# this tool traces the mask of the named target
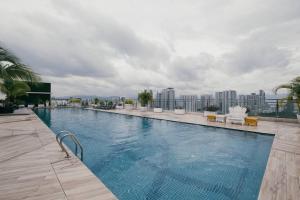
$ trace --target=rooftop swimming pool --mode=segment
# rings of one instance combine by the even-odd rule
[[[150,199],[148,200],[163,199],[181,200],[198,199],[228,200],[237,199],[246,200],[257,199],[261,183],[273,140],[273,136],[233,130],[159,120],[89,110],[66,108],[61,109],[38,109],[34,111],[56,134],[63,130],[68,130],[74,133],[80,141],[84,149],[84,162],[93,173],[121,200]],[[65,141],[72,150],[74,148],[71,142]]]

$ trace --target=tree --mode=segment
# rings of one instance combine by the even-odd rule
[[[4,84],[4,80],[18,80],[34,82],[39,81],[40,79],[39,75],[34,72],[27,66],[21,63],[19,58],[18,58],[13,54],[6,49],[0,46],[0,84]]]
[[[0,86],[0,91],[6,94],[6,103],[15,103],[17,97],[22,96],[28,95],[27,94],[27,92],[30,91],[30,87],[26,84],[27,83],[22,81],[8,80],[4,80],[4,81]]]
[[[97,104],[95,105],[99,104],[100,100],[97,98],[94,99],[94,104]]]
[[[127,99],[123,102],[126,104],[134,105],[132,104],[134,103],[132,99]]]
[[[147,91],[148,90],[144,90],[144,91],[138,94],[138,99],[140,102],[142,107],[144,107],[145,106],[153,100],[153,95],[151,90]]]
[[[298,113],[300,113],[300,76],[299,76],[288,82],[290,83],[280,85],[275,88],[274,89],[275,94],[276,94],[278,90],[282,89],[286,89],[290,92],[289,93],[287,97],[282,99],[281,102],[281,103],[285,101],[288,102],[295,102],[297,105],[298,109]]]

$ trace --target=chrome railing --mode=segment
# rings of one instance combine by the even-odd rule
[[[203,112],[206,110],[213,109],[217,112],[221,114],[225,114],[229,112],[229,107],[238,105],[243,107],[247,107],[248,114],[254,116],[270,117],[281,118],[295,118],[298,111],[298,105],[295,100],[291,101],[284,100],[278,99],[271,99],[267,98],[263,99],[249,99],[245,100],[235,99],[226,99],[226,101],[219,100],[214,98],[204,100],[200,99],[189,100],[177,99],[171,99],[167,101],[154,99],[149,106],[151,108],[161,108],[164,110],[169,110],[171,111],[177,108],[183,109],[187,112]]]
[[[66,153],[66,158],[69,158],[70,156],[68,152],[64,146],[63,144],[63,140],[68,137],[69,138],[74,142],[75,146],[75,154],[78,158],[78,145],[80,149],[80,158],[82,162],[83,160],[83,148],[82,146],[74,134],[69,131],[63,130],[64,131],[59,131],[61,132],[56,135],[56,140],[57,142],[60,146],[62,150],[62,151]],[[65,134],[62,136],[61,136],[64,132]]]

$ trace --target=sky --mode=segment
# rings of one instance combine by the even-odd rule
[[[134,96],[143,89],[151,89],[155,91],[168,87],[174,87],[177,94],[207,94],[229,89],[237,90],[239,94],[247,94],[262,89],[270,94],[275,86],[287,82],[300,74],[300,0],[191,0],[111,0],[107,1],[101,0],[25,0],[0,0],[0,44],[16,54],[25,63],[31,66],[33,70],[39,73],[44,81],[52,83],[52,92],[54,96],[91,95],[108,96]]]

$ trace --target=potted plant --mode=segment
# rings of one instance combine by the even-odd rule
[[[207,117],[209,115],[217,115],[217,112],[219,108],[213,105],[206,107],[204,113],[204,117]]]
[[[152,92],[151,90],[147,91],[148,90],[144,90],[144,91],[138,94],[138,99],[141,105],[140,109],[142,110],[140,111],[147,111],[147,107],[150,102],[151,102],[153,98],[151,97],[153,97]]]
[[[174,112],[176,114],[181,115],[185,114],[185,111],[182,106],[176,106]]]
[[[125,102],[125,109],[128,110],[132,110],[133,108],[133,103],[134,103],[132,99],[126,99]]]
[[[288,96],[285,98],[281,99],[281,103],[285,102],[283,101],[288,102],[294,103],[296,104],[298,109],[297,116],[298,121],[300,124],[300,76],[299,76],[295,78],[289,83],[280,85],[275,88],[274,89],[275,95],[279,89],[287,89],[289,92]]]

